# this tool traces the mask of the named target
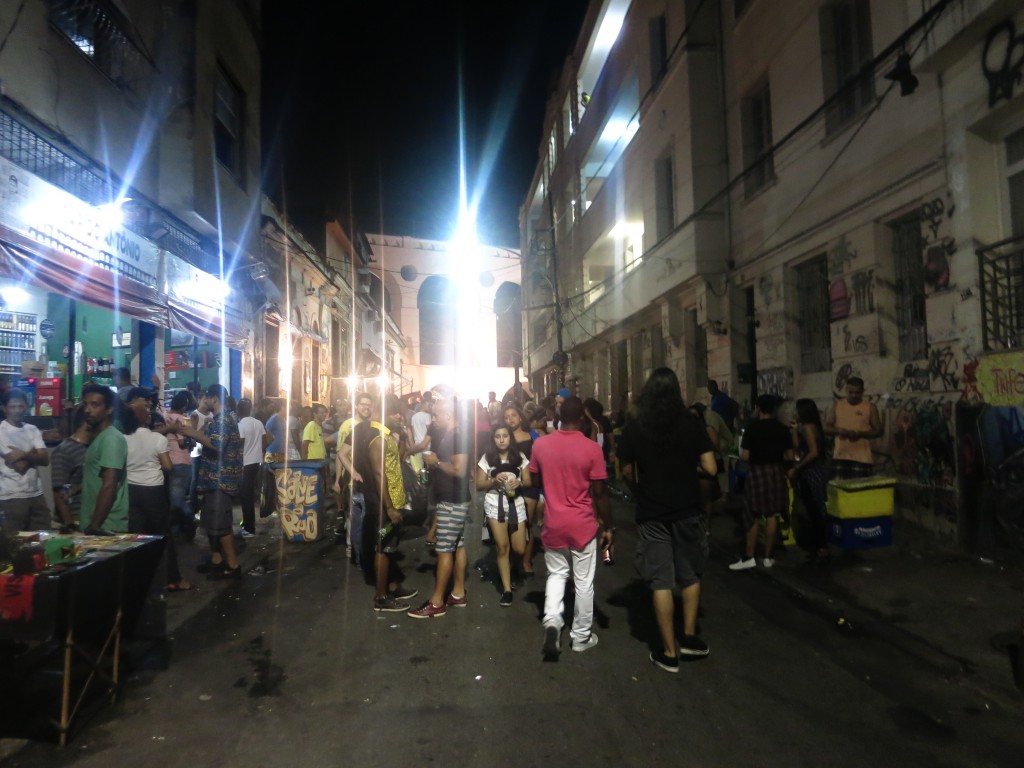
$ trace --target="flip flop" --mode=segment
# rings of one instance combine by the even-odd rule
[[[197,589],[197,585],[193,584],[188,584],[188,586],[182,586],[180,582],[173,584],[168,584],[165,588],[167,592],[182,592],[193,591]]]

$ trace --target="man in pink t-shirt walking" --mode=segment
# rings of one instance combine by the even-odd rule
[[[599,520],[601,525],[600,546],[603,551],[612,545],[614,531],[607,497],[605,461],[600,446],[580,431],[585,418],[582,401],[577,397],[567,397],[560,408],[561,425],[558,431],[534,442],[529,469],[532,477],[539,476],[544,492],[546,508],[542,539],[545,549],[545,563],[548,574],[545,589],[543,652],[546,660],[555,660],[560,650],[560,633],[563,626],[564,595],[567,580],[571,577],[575,588],[574,617],[570,633],[573,651],[582,652],[596,645],[599,637],[591,631],[594,609],[594,580],[597,562]]]

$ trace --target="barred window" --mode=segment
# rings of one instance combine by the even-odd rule
[[[796,266],[800,327],[801,371],[806,374],[831,370],[831,342],[829,288],[826,256],[822,255]]]
[[[899,345],[899,358],[901,362],[919,360],[927,358],[927,334],[925,288],[924,246],[921,234],[921,220],[916,214],[893,223],[893,251],[896,281],[896,310]]]
[[[151,72],[152,68],[147,56],[129,34],[130,23],[114,5],[106,0],[49,0],[51,25],[62,34],[104,74],[118,86],[130,86]]]
[[[983,335],[983,345],[986,352],[1017,348],[1024,345],[1024,237],[1019,237],[978,250],[980,278]]]

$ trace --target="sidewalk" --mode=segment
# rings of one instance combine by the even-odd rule
[[[1024,708],[1024,694],[1015,686],[1008,643],[1021,643],[1024,618],[1024,568],[1021,561],[988,564],[937,543],[927,532],[897,518],[894,522],[894,544],[890,547],[844,552],[833,547],[829,565],[812,565],[805,551],[796,546],[776,548],[774,568],[762,568],[759,548],[756,569],[740,572],[727,571],[723,578],[768,578],[807,601],[812,608],[836,623],[837,631],[866,632],[919,659],[952,682],[972,688],[1006,707]],[[718,506],[710,524],[712,559],[725,565],[736,560],[741,551],[739,518],[743,497]]]
[[[201,528],[193,541],[188,543],[176,540],[178,560],[183,579],[191,582],[197,588],[187,592],[164,592],[158,606],[145,611],[136,628],[136,636],[124,639],[126,655],[140,654],[146,655],[158,648],[167,653],[172,645],[160,642],[159,637],[172,641],[194,616],[213,603],[233,585],[239,585],[235,579],[210,580],[196,570],[196,566],[210,558],[208,541]],[[257,520],[257,537],[245,539],[235,536],[236,552],[243,574],[241,581],[243,588],[247,580],[265,578],[264,574],[323,546],[334,546],[334,511],[332,506],[328,513],[323,540],[313,544],[283,542],[278,514]],[[20,738],[0,738],[0,763],[14,755],[30,741]],[[235,506],[235,521],[241,520],[240,507]],[[156,663],[161,663],[160,651],[156,651]],[[155,662],[142,660],[143,665]]]

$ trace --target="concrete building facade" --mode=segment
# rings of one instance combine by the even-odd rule
[[[400,340],[388,342],[388,359],[395,392],[402,394],[421,392],[443,384],[465,398],[486,402],[487,391],[496,391],[499,397],[514,385],[521,361],[519,253],[512,249],[474,244],[465,249],[454,242],[372,233],[367,236],[375,258],[368,267],[374,278],[372,292],[379,295],[387,318],[394,323]]]
[[[960,0],[891,3],[874,0],[799,0],[782,4],[755,0],[679,3],[595,1],[549,105],[537,172],[521,214],[528,372],[535,387],[548,392],[562,375],[581,393],[617,406],[636,393],[654,366],[669,365],[679,372],[687,401],[705,398],[704,383],[711,377],[748,409],[757,394],[813,398],[823,410],[843,395],[847,379],[860,375],[884,417],[885,435],[873,444],[879,464],[898,475],[899,514],[965,544],[988,548],[994,527],[977,512],[987,473],[1024,444],[1024,358],[1020,350],[1024,326],[1024,87],[1020,83],[1024,22],[1018,2]]]

